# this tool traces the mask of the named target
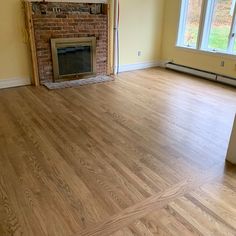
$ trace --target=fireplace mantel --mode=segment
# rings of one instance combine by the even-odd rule
[[[100,3],[107,4],[108,2],[108,0],[46,0],[46,2],[60,2],[75,3]],[[41,0],[25,0],[28,2],[44,2]]]

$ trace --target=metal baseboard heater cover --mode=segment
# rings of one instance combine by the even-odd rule
[[[169,64],[166,64],[166,68],[182,72],[189,74],[195,75],[201,77],[206,78],[212,80],[216,80],[216,74],[207,72],[205,71],[200,70],[184,66],[171,63],[167,63]]]
[[[236,78],[231,78],[226,76],[220,75],[213,73],[188,67],[172,63],[167,63],[166,66],[167,69],[171,69],[177,71],[189,74],[204,78],[214,81],[230,85],[236,87]]]
[[[231,85],[236,87],[236,79],[234,79],[232,78],[219,75],[217,75],[217,81],[225,84]]]

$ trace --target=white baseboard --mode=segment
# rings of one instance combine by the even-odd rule
[[[29,85],[31,84],[31,82],[30,78],[26,78],[14,77],[15,78],[1,79],[0,80],[0,89],[7,88],[22,86]]]
[[[155,61],[157,62],[148,62],[142,63],[132,64],[120,65],[119,70],[119,72],[123,72],[137,70],[149,68],[154,67],[158,67],[162,64],[161,63],[160,61]]]

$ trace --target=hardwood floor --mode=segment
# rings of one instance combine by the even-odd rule
[[[202,186],[197,190],[186,194],[171,201],[160,209],[152,212],[140,218],[123,228],[112,234],[112,236],[131,235],[151,235],[149,236],[158,235],[188,236],[193,235],[236,235],[235,227],[236,225],[236,217],[235,212],[236,202],[235,204],[236,193],[235,188],[232,188],[232,183],[236,184],[235,178],[226,174],[226,178],[222,183],[206,184]]]
[[[236,167],[224,162],[236,107],[236,89],[182,74],[160,69],[149,69],[120,74],[114,82],[86,86],[77,88],[49,91],[44,88],[25,87],[0,90],[0,236],[25,235],[48,236],[138,235],[236,235]]]

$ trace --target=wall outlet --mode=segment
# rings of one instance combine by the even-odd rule
[[[225,66],[225,62],[223,61],[221,61],[220,66],[223,67]]]
[[[143,54],[142,53],[141,51],[138,51],[138,55],[139,57]]]

